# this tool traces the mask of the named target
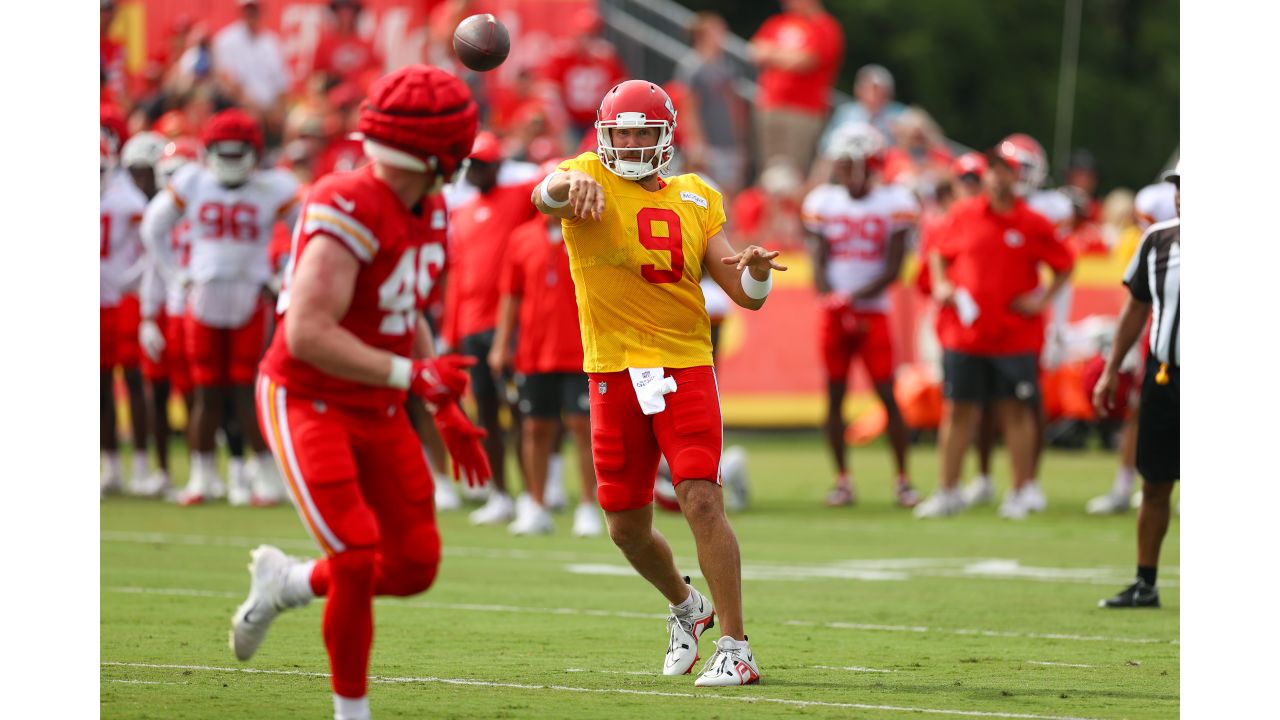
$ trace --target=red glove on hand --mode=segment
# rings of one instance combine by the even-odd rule
[[[411,373],[409,392],[414,395],[437,407],[457,401],[465,392],[469,378],[466,369],[475,364],[475,359],[457,355],[446,355],[435,358],[414,360]]]
[[[449,453],[453,460],[453,477],[456,482],[461,475],[470,487],[479,487],[484,485],[492,475],[491,468],[482,441],[487,434],[484,430],[476,427],[472,424],[455,401],[451,401],[438,406],[434,416],[437,427]]]

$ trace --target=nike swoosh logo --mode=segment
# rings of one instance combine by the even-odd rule
[[[351,201],[340,195],[334,194],[333,197],[334,203],[345,212],[350,213],[355,209],[355,202]]]

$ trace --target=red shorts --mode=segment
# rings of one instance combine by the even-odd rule
[[[402,565],[435,564],[439,558],[439,538],[434,515],[434,485],[419,438],[402,407],[357,410],[293,396],[264,374],[258,378],[256,403],[260,428],[277,462],[281,476],[304,525],[327,555],[353,550],[377,549],[384,573]]]
[[[848,382],[849,371],[854,357],[860,355],[873,383],[891,382],[893,377],[892,346],[887,313],[858,312],[847,306],[827,309],[822,315],[821,348],[828,378],[831,382]]]
[[[651,503],[660,455],[665,455],[671,467],[674,485],[692,479],[719,482],[719,465],[723,439],[718,390],[713,367],[666,368],[665,375],[676,379],[677,391],[665,396],[666,409],[654,415],[643,415],[627,371],[590,374],[590,420],[599,505],[606,511],[617,512],[639,508]]]
[[[119,308],[100,307],[100,371],[107,371],[113,369],[118,363],[118,347],[117,336],[119,332]]]
[[[142,353],[138,336],[138,327],[141,320],[140,305],[138,297],[134,294],[124,295],[118,308],[118,321],[116,340],[117,344],[116,359],[118,364],[126,368],[133,368],[139,366]]]
[[[257,373],[257,366],[265,348],[266,306],[261,300],[247,323],[239,328],[217,328],[204,325],[189,314],[186,319],[186,349],[192,383],[197,386],[239,385],[251,385]]]
[[[163,330],[166,341],[166,347],[164,360],[171,389],[185,396],[190,394],[192,383],[187,351],[187,328],[186,318],[179,316],[165,316]]]

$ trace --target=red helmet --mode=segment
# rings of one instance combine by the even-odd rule
[[[980,179],[984,176],[988,168],[988,163],[986,158],[982,153],[976,152],[967,152],[958,157],[953,163],[951,168],[952,174],[961,179],[967,175],[973,175]]]
[[[596,123],[598,152],[601,162],[612,172],[621,177],[634,180],[643,178],[667,168],[674,156],[673,140],[676,123],[676,112],[668,94],[656,84],[641,80],[630,80],[617,85],[607,92],[598,110]],[[610,130],[614,128],[638,128],[643,127],[660,128],[659,137],[654,146],[624,148],[631,151],[640,150],[640,160],[623,160],[617,155],[622,149],[613,145]]]
[[[501,142],[495,134],[489,131],[481,131],[476,136],[469,154],[468,159],[484,163],[496,163],[502,160],[504,156]]]
[[[1029,195],[1043,184],[1048,174],[1048,161],[1043,147],[1033,138],[1023,133],[1014,133],[1003,139],[995,148],[995,156],[1004,161],[1018,172],[1017,192],[1023,196]]]
[[[257,121],[247,113],[237,108],[230,108],[214,115],[206,124],[201,135],[201,141],[207,148],[216,143],[230,141],[244,142],[252,146],[255,152],[262,153],[263,143],[261,130]]]
[[[190,134],[190,124],[185,114],[179,110],[171,110],[161,115],[153,125],[153,130],[171,139]]]
[[[451,178],[472,149],[478,127],[478,108],[468,88],[461,80],[438,68],[425,65],[410,65],[382,77],[371,86],[367,98],[361,106],[357,130],[365,137],[364,150],[374,160],[400,168],[437,174],[443,178]]]
[[[103,135],[106,139],[112,153],[118,153],[128,138],[127,123],[122,111],[115,105],[111,103],[100,103],[100,128]]]
[[[205,126],[200,138],[209,153],[208,167],[223,185],[233,186],[245,183],[255,167],[264,145],[260,128],[255,119],[242,110],[231,108],[215,114]]]
[[[166,185],[179,168],[191,162],[201,162],[203,149],[200,143],[194,137],[179,137],[168,143],[163,149],[160,160],[156,163],[156,174],[157,186],[162,187]]]

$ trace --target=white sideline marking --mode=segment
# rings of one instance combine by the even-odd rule
[[[820,623],[802,620],[787,620],[783,624],[795,626],[817,626],[839,629],[923,633],[935,633],[991,637],[1043,639],[1059,640],[1115,642],[1137,644],[1163,644],[1180,645],[1179,640],[1170,640],[1151,638],[1133,638],[1102,636],[1091,636],[1057,633],[1043,633],[973,629],[933,628],[925,626],[886,625],[842,622],[830,622]]]
[[[954,634],[993,637],[1067,640],[1078,641],[1101,641],[1138,644],[1165,644],[1178,645],[1180,641],[1150,638],[1134,638],[971,629],[934,628],[923,626],[890,625],[840,622],[819,623],[803,620],[786,620],[781,624],[792,626],[819,626],[840,629],[897,632]],[[446,610],[621,618],[651,620],[665,619],[667,614],[557,607],[538,607],[403,600],[394,598],[380,598],[375,602],[395,606]],[[162,588],[127,586],[107,586],[102,588],[102,592],[221,598],[242,598],[245,593],[200,590],[184,588]]]
[[[855,672],[880,673],[892,673],[897,671],[893,669],[880,669],[857,666],[840,666],[814,665],[810,668],[819,669],[839,670]]]
[[[566,668],[565,672],[570,673],[589,673],[610,674],[621,675],[648,676],[657,677],[658,674],[653,672],[637,671],[597,670],[581,668]]]
[[[109,682],[123,684],[157,685],[178,685],[182,683],[171,682],[150,681],[126,679],[110,679]]]
[[[1045,661],[1036,661],[1028,660],[1027,663],[1030,664],[1049,666],[1069,667],[1078,668],[1093,668],[1097,666],[1086,664],[1078,664],[1057,662]]]
[[[507,688],[525,690],[546,690],[598,694],[613,694],[731,701],[751,703],[768,703],[800,707],[823,707],[905,712],[972,717],[1010,718],[1017,720],[1092,720],[1087,718],[1033,714],[927,708],[786,699],[713,693],[687,693],[639,690],[620,688],[589,688],[572,686],[507,683],[459,678],[369,676],[370,682],[387,683],[435,683],[465,686]],[[106,666],[294,676],[329,678],[328,673],[288,670],[276,670],[252,668],[105,661],[100,664]]]

